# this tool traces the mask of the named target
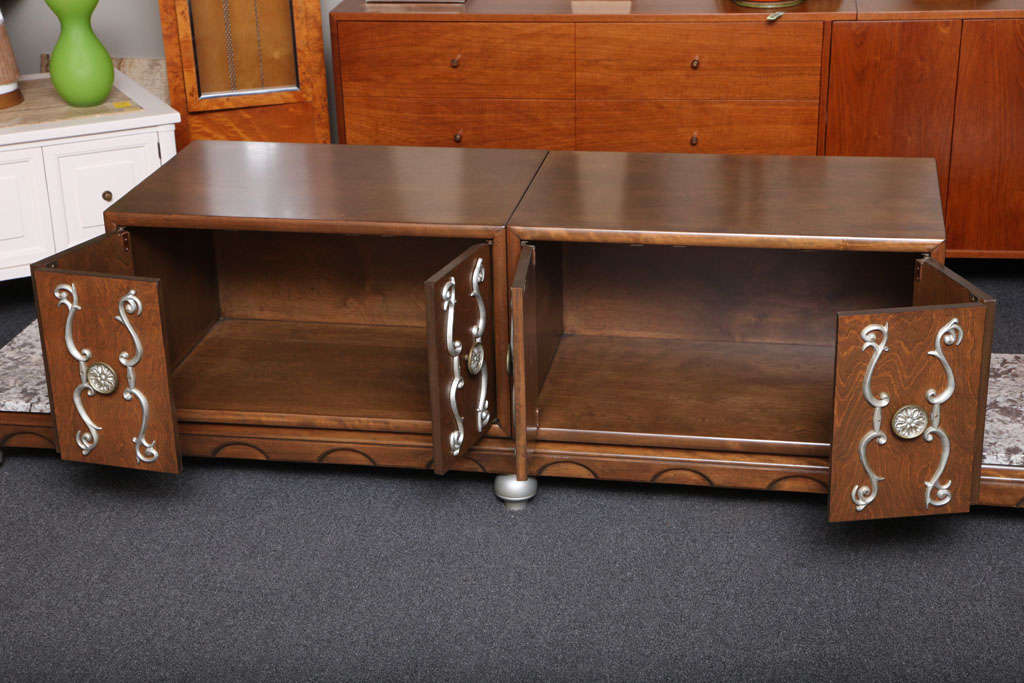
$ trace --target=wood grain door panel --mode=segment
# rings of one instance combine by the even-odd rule
[[[579,100],[576,109],[576,149],[581,150],[604,151],[724,153],[812,155],[816,152],[818,109],[817,102],[697,102],[662,100]]]
[[[835,155],[928,157],[936,159],[942,198],[946,197],[961,30],[961,20],[942,21],[838,22],[833,25],[826,145],[826,154]]]
[[[733,23],[722,24],[694,23],[625,24],[608,23],[576,24],[576,92],[579,99],[718,99],[817,100],[819,96],[823,29],[821,22],[780,22],[775,24]]]
[[[425,282],[428,354],[435,473],[444,474],[456,459],[466,455],[484,435],[494,418],[496,410],[495,388],[496,374],[494,332],[491,248],[490,244],[480,244],[469,248]]]
[[[846,521],[967,512],[974,498],[980,453],[980,430],[984,430],[984,411],[978,405],[986,400],[984,376],[991,335],[991,306],[974,301],[955,305],[926,305],[909,308],[842,313],[838,314],[829,520]],[[929,286],[930,292],[915,300],[934,300],[934,293],[946,292],[961,300],[956,287]],[[948,279],[948,270],[928,262],[928,268]]]
[[[340,56],[342,65],[341,82],[346,96],[413,97],[492,97],[501,98],[570,99],[574,96],[573,29],[572,24],[469,22],[360,22],[342,22],[339,28]]]
[[[947,209],[948,249],[998,257],[998,252],[1012,251],[1024,255],[1024,20],[965,20],[960,62]]]
[[[37,305],[52,404],[62,459],[177,474],[182,469],[176,442],[174,411],[170,392],[159,280],[43,267],[32,267]],[[121,242],[120,234],[108,234],[86,243],[79,249],[103,251],[110,241]]]
[[[574,108],[572,100],[452,99],[425,99],[370,97],[351,97],[344,100],[346,140],[349,144],[368,144],[430,146],[458,146],[521,149],[570,150],[574,143]]]

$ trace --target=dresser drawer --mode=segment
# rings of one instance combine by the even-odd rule
[[[579,98],[606,99],[818,99],[819,93],[823,26],[817,22],[783,22],[776,24],[583,24],[577,25],[576,46],[576,91]]]
[[[398,145],[557,149],[573,149],[574,106],[572,100],[447,99],[432,99],[354,97],[344,99],[346,143],[355,144],[377,144]]]
[[[572,98],[574,93],[573,26],[568,24],[467,22],[360,22],[342,22],[339,32],[342,83],[345,96],[560,98]]]
[[[727,153],[811,155],[816,153],[818,106],[816,102],[695,102],[664,100],[634,101],[618,101],[580,100],[576,109],[576,148],[580,150],[614,151]]]

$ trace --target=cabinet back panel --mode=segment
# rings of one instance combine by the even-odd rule
[[[911,305],[915,254],[895,253],[823,252],[690,247],[686,248],[584,244],[563,244],[563,321],[566,334],[675,338],[706,341],[745,341],[833,345],[836,311]],[[538,254],[538,273],[546,266]]]
[[[225,231],[214,234],[222,313],[225,318],[412,326],[425,327],[424,281],[476,241],[457,239],[266,233]]]
[[[162,312],[167,338],[169,368],[175,368],[200,340],[220,316],[220,308],[212,237],[208,231],[162,229],[146,229],[131,233],[131,242],[136,275],[160,278]]]

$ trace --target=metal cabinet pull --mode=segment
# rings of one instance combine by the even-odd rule
[[[693,70],[697,70],[700,66],[700,62],[699,57],[695,57],[691,62],[690,65]]]
[[[450,64],[451,68],[455,69],[459,67],[461,58],[461,53],[455,57],[450,60]]]
[[[695,133],[691,136],[690,141],[690,145],[693,146],[697,146],[699,142],[699,140],[698,135]]]
[[[454,142],[457,143],[461,143],[463,138],[461,129],[460,131],[456,132],[454,136],[453,137]]]

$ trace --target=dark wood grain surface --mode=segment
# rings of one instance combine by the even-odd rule
[[[556,296],[564,308],[564,331],[569,334],[717,341],[834,345],[835,311],[911,304],[915,256],[901,253],[814,252],[696,247],[682,249],[654,246],[638,248],[620,245],[571,243],[562,245],[564,264],[552,264],[542,251],[546,243],[538,243],[538,271],[542,276],[552,270],[564,270],[564,288]]]
[[[430,432],[425,328],[421,327],[386,326],[227,319],[218,323],[173,374],[173,390],[180,420],[213,422],[394,431]]]
[[[829,512],[830,522],[967,512],[972,502],[976,461],[982,456],[977,446],[978,410],[981,355],[986,345],[986,308],[981,302],[954,306],[933,306],[841,314],[838,318],[835,375],[835,408]],[[926,442],[923,436],[910,440],[899,439],[890,427],[894,413],[906,405],[918,405],[930,416],[933,409],[927,400],[929,389],[941,393],[948,385],[940,360],[928,354],[935,349],[937,332],[953,319],[958,320],[964,332],[961,344],[940,346],[952,370],[956,387],[948,401],[940,406],[940,426],[950,440],[949,459],[937,483],[950,482],[950,501],[944,505],[927,505],[925,482],[932,478],[941,461],[941,436]],[[858,511],[852,496],[855,487],[870,486],[870,480],[861,462],[859,446],[866,435],[873,431],[873,407],[865,400],[863,384],[873,349],[864,347],[863,329],[872,324],[888,325],[887,350],[882,354],[872,375],[871,390],[876,398],[885,392],[889,404],[881,409],[880,430],[886,441],[873,440],[865,446],[865,456],[871,469],[881,478],[875,499]],[[881,332],[875,334],[875,342],[881,342]]]
[[[563,337],[538,401],[540,439],[615,444],[765,452],[826,456],[830,445],[833,348],[782,344],[754,344],[577,335]]]
[[[984,427],[986,418],[988,390],[990,376],[991,350],[996,314],[996,302],[994,298],[938,262],[931,258],[924,258],[919,265],[919,277],[915,280],[914,295],[914,305],[937,305],[955,303],[968,303],[981,302],[985,307],[985,340],[982,347],[979,369],[978,393],[979,399],[976,407],[978,411],[975,449],[977,453],[983,453],[984,443]],[[972,480],[972,500],[977,502],[980,494],[981,476],[981,457],[975,459]]]
[[[551,152],[509,223],[521,238],[548,240],[886,251],[926,251],[940,244],[945,237],[934,162],[922,159],[858,159],[854,158],[686,155],[596,152]]]
[[[182,470],[176,442],[174,405],[171,397],[159,281],[148,278],[104,275],[57,269],[35,268],[33,273],[40,327],[52,404],[62,459],[176,474]],[[98,428],[94,448],[82,448],[76,441],[76,434],[90,435],[74,404],[73,395],[82,381],[79,363],[66,348],[65,339],[69,309],[59,304],[54,292],[61,284],[75,287],[80,308],[76,311],[70,328],[76,349],[89,351],[87,367],[99,362],[106,363],[118,378],[115,389],[109,394],[81,392],[82,406]],[[129,314],[128,319],[138,334],[142,348],[141,358],[135,367],[136,387],[144,395],[149,414],[144,422],[142,405],[137,395],[126,401],[124,393],[129,387],[126,368],[119,362],[120,353],[132,357],[137,348],[126,327],[116,320],[119,299],[134,291],[142,305],[138,315]],[[158,453],[152,463],[138,460],[133,439],[138,437],[145,423],[145,437]],[[120,235],[110,235],[107,239],[120,241]]]
[[[936,160],[942,198],[946,196],[962,21],[947,21],[843,22],[833,26],[826,153],[832,155],[928,157]]]
[[[545,155],[543,151],[302,145],[294,144],[208,141],[192,144],[108,209],[107,218],[117,225],[298,231],[372,232],[386,230],[393,234],[412,234],[425,226],[450,227],[452,232],[486,237],[503,226]]]
[[[961,52],[956,121],[954,126],[950,184],[947,208],[949,231],[948,249],[951,255],[996,255],[1007,252],[1024,255],[1024,126],[1020,125],[1024,118],[1024,20],[966,21]]]
[[[477,327],[481,319],[478,299],[473,294],[475,288],[482,295],[484,303],[492,300],[493,284],[493,271],[489,244],[471,246],[424,282],[427,323],[427,352],[435,473],[444,474],[454,461],[468,454],[485,434],[496,415],[495,383],[505,379],[498,372],[500,366],[495,357],[493,308],[487,302],[483,318],[484,328],[481,335]],[[454,369],[447,338],[448,311],[445,307],[445,292],[454,296],[452,324],[452,342],[461,352],[457,357],[458,371]],[[478,343],[484,352],[483,368],[477,375],[469,370],[470,355]],[[483,281],[475,284],[472,279],[479,263],[483,266]],[[456,449],[452,448],[450,437],[452,433],[461,433],[461,445]],[[457,414],[452,410],[451,393],[454,385]],[[487,416],[486,423],[481,417],[481,407]],[[481,396],[486,397],[484,406],[480,404]]]
[[[536,258],[535,248],[531,245],[523,245],[518,254],[515,271],[510,283],[510,318],[512,329],[512,341],[511,362],[513,389],[513,418],[515,453],[515,471],[519,480],[526,480],[530,453],[537,437],[538,419],[537,401],[540,389],[540,373],[538,353],[539,331],[537,291]]]

